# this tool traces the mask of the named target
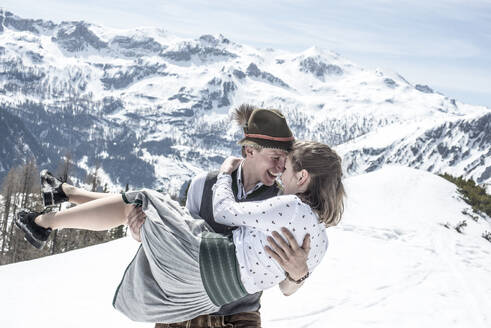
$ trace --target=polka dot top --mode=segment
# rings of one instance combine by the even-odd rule
[[[241,202],[236,202],[231,188],[232,180],[231,176],[227,174],[219,174],[216,183],[213,188],[213,210],[215,221],[222,224],[237,227],[233,232],[233,240],[236,247],[236,254],[242,282],[248,293],[254,293],[275,286],[286,278],[284,271],[278,263],[265,252],[264,247],[269,245],[266,238],[271,235],[273,231],[281,232],[281,227],[286,227],[291,231],[300,246],[306,234],[309,233],[311,237],[311,249],[307,262],[310,273],[318,265],[324,256],[328,246],[328,241],[324,223],[320,223],[316,214],[311,210],[310,206],[304,203],[295,195],[282,195],[261,201]]]

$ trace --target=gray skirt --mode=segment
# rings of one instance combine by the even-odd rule
[[[199,218],[192,217],[190,213],[167,195],[148,189],[144,189],[140,191],[129,192],[122,195],[125,202],[141,206],[147,218],[141,229],[141,245],[136,254],[124,273],[122,280],[115,293],[113,306],[133,321],[170,323],[188,320],[204,314],[215,313],[220,308],[211,302],[203,285],[200,273],[199,256],[201,233],[212,230],[206,222]]]

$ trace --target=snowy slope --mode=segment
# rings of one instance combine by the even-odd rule
[[[414,169],[399,167],[389,167],[346,179],[348,198],[344,217],[340,226],[329,229],[330,247],[324,261],[295,295],[284,298],[276,288],[265,292],[262,302],[263,327],[430,327],[471,327],[483,328],[491,326],[491,243],[481,238],[482,231],[491,230],[489,219],[480,218],[477,223],[460,212],[469,207],[459,198],[454,185],[435,175]],[[0,267],[0,309],[0,328],[29,327],[152,327],[147,324],[136,324],[125,319],[111,307],[112,296],[126,265],[131,259],[138,245],[129,238],[101,245],[33,261]],[[468,226],[462,235],[441,225],[448,222],[453,226],[467,217]]]
[[[491,323],[491,244],[481,237],[482,232],[490,229],[490,222],[482,219],[478,222],[468,219],[468,228],[463,235],[440,225],[449,221],[453,226],[466,217],[460,211],[468,206],[456,195],[454,185],[434,175],[408,168],[390,167],[381,170],[347,179],[349,200],[341,226],[329,230],[330,246],[322,267],[315,271],[311,281],[293,297],[284,299],[276,295],[264,299],[263,307],[278,309],[272,312],[265,311],[264,315],[269,327],[368,327],[488,327]]]
[[[75,175],[81,178],[99,162],[104,180],[116,188],[128,183],[133,186],[163,188],[175,192],[184,181],[200,171],[215,168],[227,154],[239,152],[236,143],[242,132],[227,119],[231,109],[245,102],[268,108],[279,108],[284,112],[297,138],[318,140],[337,147],[343,155],[348,174],[356,174],[371,171],[393,162],[434,172],[446,172],[473,178],[479,183],[491,182],[491,109],[462,103],[439,93],[424,85],[412,84],[395,72],[366,69],[332,52],[314,47],[298,53],[269,49],[257,49],[236,43],[223,36],[203,35],[195,39],[181,39],[159,29],[114,30],[85,22],[53,22],[28,19],[0,10],[0,108],[0,136],[8,141],[0,146],[0,177],[26,156],[34,156],[40,165],[54,170],[59,159],[69,149],[75,162]]]
[[[5,328],[46,327],[140,327],[114,310],[112,306],[112,297],[117,286],[127,265],[138,248],[138,244],[129,239],[122,239],[113,242],[40,259],[0,267],[1,292],[0,303],[7,306],[1,311],[0,320],[0,326]]]

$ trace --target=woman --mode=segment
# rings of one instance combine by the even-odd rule
[[[327,146],[316,142],[297,142],[289,155],[281,179],[285,195],[258,202],[236,203],[232,192],[230,175],[240,163],[240,159],[230,157],[222,164],[218,178],[213,190],[213,209],[215,220],[219,223],[238,227],[233,232],[233,240],[214,233],[204,221],[194,218],[167,195],[146,189],[119,195],[114,195],[90,201],[65,211],[44,214],[28,212],[19,213],[16,224],[25,232],[28,241],[40,236],[46,240],[51,229],[72,228],[95,230],[105,230],[125,223],[126,213],[135,204],[141,206],[147,217],[140,234],[144,256],[136,256],[127,269],[115,295],[113,305],[132,320],[169,323],[187,320],[203,314],[216,312],[220,306],[255,292],[269,288],[288,278],[280,267],[264,250],[267,243],[267,236],[282,226],[289,227],[298,243],[309,232],[313,245],[307,263],[310,272],[319,264],[327,248],[326,227],[336,225],[342,217],[344,190],[342,182],[341,160],[338,155]],[[57,202],[70,197],[71,186],[64,184],[55,187],[63,193],[54,192],[51,198]],[[303,281],[308,275],[296,281]]]

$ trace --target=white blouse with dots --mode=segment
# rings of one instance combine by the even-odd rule
[[[298,244],[302,244],[304,236],[309,233],[311,237],[311,249],[307,262],[310,273],[318,265],[325,254],[328,246],[328,241],[324,223],[320,223],[316,214],[311,210],[310,206],[304,203],[295,195],[282,195],[261,201],[241,202],[236,203],[231,186],[232,180],[229,174],[219,174],[216,183],[213,188],[213,210],[215,221],[222,224],[239,227],[233,231],[233,240],[236,247],[236,255],[240,270],[241,280],[248,293],[254,293],[275,286],[287,277],[280,265],[265,252],[264,247],[269,245],[266,238],[274,231],[281,232],[281,227],[287,227],[293,234]]]

